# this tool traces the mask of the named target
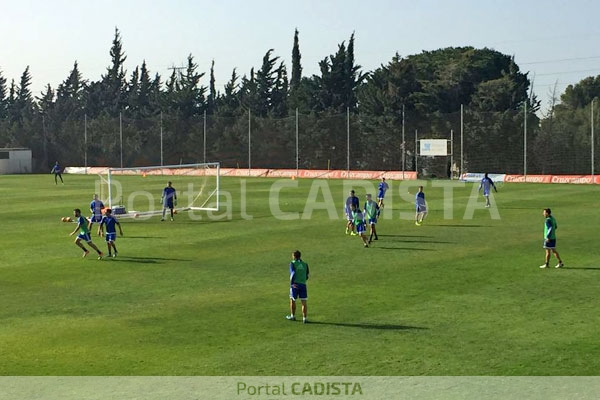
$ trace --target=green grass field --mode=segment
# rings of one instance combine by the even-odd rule
[[[341,209],[349,182],[328,181],[338,218],[332,220],[327,209],[314,209],[310,219],[282,220],[272,214],[268,198],[274,179],[246,179],[246,204],[241,203],[241,179],[223,178],[224,206],[221,220],[195,220],[179,213],[175,222],[161,222],[157,216],[149,220],[122,220],[124,236],[118,238],[119,258],[98,261],[92,255],[84,260],[69,234],[75,227],[59,220],[79,207],[87,215],[96,176],[65,176],[65,186],[55,186],[51,176],[0,176],[2,237],[0,241],[0,375],[599,375],[600,359],[592,356],[598,349],[600,266],[596,246],[600,216],[596,209],[600,186],[505,184],[496,196],[500,219],[492,219],[488,209],[476,209],[472,219],[463,219],[473,184],[453,190],[453,219],[444,218],[444,190],[425,182],[430,214],[421,228],[400,217],[400,212],[412,214],[413,204],[400,199],[398,182],[392,183],[393,202],[378,225],[380,239],[370,249],[363,248],[358,238],[345,236]],[[309,324],[287,321],[290,252],[298,247],[312,270],[309,282]],[[543,260],[541,208],[551,207],[558,222],[558,248],[567,268],[539,270]],[[285,187],[279,193],[281,212],[303,212],[313,181],[299,179],[297,188]],[[165,182],[131,177],[121,178],[125,187],[158,191]],[[327,197],[321,190],[316,198],[322,206]],[[105,251],[105,241],[95,235],[94,241]],[[365,191],[356,188],[362,203]]]

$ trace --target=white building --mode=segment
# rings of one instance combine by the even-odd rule
[[[0,148],[0,174],[15,174],[32,173],[32,153],[30,149],[20,148]]]

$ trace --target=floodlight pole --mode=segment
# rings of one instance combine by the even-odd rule
[[[524,105],[524,153],[523,157],[524,163],[523,168],[525,178],[527,175],[527,102],[525,102]]]
[[[595,97],[591,102],[591,169],[592,181],[594,181],[594,175],[595,171],[594,164],[594,149],[595,145],[594,138],[594,103]]]
[[[42,114],[42,132],[43,136],[42,143],[43,148],[44,162],[48,162],[47,142],[47,137],[45,121],[45,116],[46,115]]]
[[[248,172],[250,176],[251,170],[251,112],[249,108],[248,111]]]
[[[206,114],[206,110],[204,110],[203,132],[203,162],[206,163],[206,120],[207,116]]]
[[[453,153],[453,129],[451,129],[450,132],[451,151],[450,156],[450,163],[451,161],[450,170],[450,177],[452,181],[453,179],[454,160]]]
[[[87,147],[88,149],[87,142],[87,114],[84,114],[84,166],[86,169],[88,165],[86,164],[88,163],[87,156]]]
[[[404,174],[405,168],[405,157],[406,153],[405,142],[405,106],[403,103],[402,108],[402,147],[401,145],[402,153],[402,180],[406,179],[405,178]]]
[[[119,116],[119,120],[120,138],[120,167],[123,168],[123,140],[122,121],[122,113],[120,112]]]
[[[415,129],[415,169],[417,180],[418,178],[418,131],[419,130]]]
[[[295,125],[296,141],[296,176],[298,176],[299,170],[299,118],[298,109],[297,107],[295,111],[296,117]]]
[[[350,114],[349,107],[347,107],[347,170],[348,174],[350,170]]]
[[[461,119],[460,134],[460,158],[461,156],[460,165],[460,171],[459,180],[460,178],[464,172],[464,108],[463,104],[461,104],[460,121]]]
[[[112,181],[111,170],[109,167],[108,172],[108,200],[109,208],[112,209]]]
[[[160,117],[160,165],[162,166],[164,165],[163,160],[163,114],[161,110]]]

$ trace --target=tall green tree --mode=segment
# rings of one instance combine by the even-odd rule
[[[68,76],[58,87],[56,91],[56,110],[58,119],[77,118],[82,118],[83,114],[85,98],[86,82],[82,77],[81,73],[79,70],[77,61],[75,61],[72,69]]]
[[[224,91],[223,95],[217,98],[218,117],[232,117],[239,114],[240,110],[240,102],[238,94],[239,86],[239,82],[238,84],[239,77],[235,68],[234,68],[230,79],[224,86]]]
[[[215,85],[215,80],[214,67],[215,63],[213,59],[210,70],[209,91],[209,94],[207,98],[207,110],[210,115],[215,111],[216,104],[216,100],[218,96]]]
[[[327,111],[333,113],[344,113],[348,108],[352,111],[355,111],[357,106],[356,91],[366,76],[360,73],[361,67],[355,64],[354,55],[354,34],[352,34],[347,48],[344,41],[338,45],[338,51],[334,54],[324,59],[319,62],[320,76],[313,77],[318,89],[316,96],[318,100],[315,111]]]
[[[37,98],[37,102],[42,120],[42,131],[34,134],[40,139],[36,141],[35,145],[39,150],[38,154],[42,153],[42,165],[48,165],[48,132],[53,130],[56,125],[55,120],[56,116],[54,111],[55,107],[54,97],[55,99],[55,92],[48,83],[45,91]]]
[[[347,47],[343,73],[345,88],[344,86],[345,92],[344,96],[345,102],[345,107],[350,109],[351,112],[355,112],[358,105],[357,102],[357,95],[356,93],[358,88],[366,76],[366,74],[361,74],[361,66],[355,64],[354,47],[355,37],[353,32],[352,34]]]
[[[249,76],[243,75],[241,79],[237,96],[240,106],[240,110],[243,114],[247,114],[249,110],[253,113],[256,113],[254,108],[257,108],[258,100],[258,87],[257,82],[255,78],[255,73],[254,68],[250,69]]]
[[[302,78],[302,74],[301,55],[299,47],[299,34],[298,29],[295,29],[293,44],[292,55],[292,65],[291,78],[289,83],[290,89],[290,94],[297,90],[300,84]]]
[[[370,140],[384,144],[385,148],[393,150],[385,158],[394,159],[393,153],[400,154],[401,144],[396,133],[400,132],[402,109],[406,112],[406,126],[408,132],[425,132],[432,137],[448,137],[448,131],[460,129],[459,112],[462,104],[466,109],[465,134],[468,138],[465,150],[472,170],[488,169],[490,160],[494,161],[494,169],[509,163],[516,168],[524,165],[516,159],[522,152],[516,151],[510,152],[504,144],[509,143],[522,149],[523,115],[520,111],[527,101],[531,117],[540,104],[535,98],[528,95],[529,79],[518,68],[511,57],[492,50],[466,47],[441,49],[410,56],[403,59],[396,55],[389,64],[372,72],[359,93],[364,132]],[[528,121],[534,134],[535,120]],[[398,165],[398,157],[395,157],[394,165]],[[489,164],[478,166],[477,162]],[[415,147],[413,142],[407,149]]]
[[[2,75],[2,71],[0,69],[0,120],[5,119],[8,114],[8,95],[7,82],[6,78]]]
[[[536,138],[534,158],[536,167],[544,173],[590,174],[592,165],[591,154],[592,145],[598,148],[598,141],[591,143],[592,118],[597,125],[599,119],[598,115],[600,92],[600,75],[585,78],[574,85],[569,85],[560,97],[560,103],[555,106],[551,114],[541,121],[541,134]],[[595,151],[594,165],[600,165],[600,158]],[[592,115],[592,101],[594,101],[594,115]]]
[[[139,108],[140,112],[140,116],[145,117],[151,116],[156,114],[158,110],[153,103],[153,99],[154,95],[153,90],[153,83],[150,77],[150,72],[148,68],[145,60],[144,59],[140,70],[139,89],[137,97],[137,101]]]
[[[109,116],[114,117],[118,117],[120,112],[122,111],[126,103],[127,97],[127,91],[126,72],[124,69],[124,63],[127,57],[124,52],[121,36],[118,28],[115,28],[115,32],[110,51],[111,63],[107,69],[106,74],[102,75],[100,85],[91,85],[90,90],[95,90],[98,92],[90,94],[89,99],[97,103],[88,104],[88,113],[95,115],[101,113],[105,113]]]
[[[314,95],[318,89],[316,84],[313,78],[305,77],[302,76],[302,72],[301,55],[299,45],[299,33],[297,28],[295,31],[292,52],[292,71],[289,83],[289,94],[288,98],[289,114],[294,114],[297,110],[301,113],[308,113],[318,108],[316,100]]]
[[[273,50],[275,49],[269,49],[263,58],[262,67],[256,72],[256,102],[252,108],[253,113],[257,116],[266,117],[273,108],[273,93],[275,89],[275,82],[277,78],[278,70],[274,67],[280,57],[271,57]]]
[[[58,85],[56,92],[56,99],[53,107],[46,108],[44,124],[45,153],[49,159],[59,159],[66,163],[76,163],[85,162],[84,157],[75,157],[85,151],[84,141],[85,129],[85,112],[87,84],[79,70],[77,61],[75,61],[72,69],[66,79]]]
[[[288,101],[289,85],[287,77],[287,72],[284,64],[282,61],[276,70],[276,76],[273,85],[271,96],[271,106],[270,115],[277,118],[287,117],[288,113]]]
[[[204,86],[200,85],[200,80],[206,74],[197,72],[198,65],[194,61],[193,55],[188,56],[186,72],[182,77],[180,90],[178,94],[178,109],[184,118],[201,115],[206,107],[206,100],[205,95],[207,88]]]
[[[574,109],[586,107],[591,103],[592,99],[600,97],[600,75],[599,76],[585,78],[576,84],[567,86],[564,93],[560,98],[561,102],[557,107],[557,111],[560,112],[568,108]]]
[[[55,106],[55,93],[50,84],[47,84],[44,92],[41,93],[41,96],[36,98],[39,110],[42,115],[46,115],[50,114],[53,110]]]
[[[423,89],[418,79],[415,64],[411,59],[403,58],[397,53],[387,65],[383,65],[368,75],[365,82],[358,91],[357,95],[360,106],[360,115],[366,143],[377,143],[376,147],[372,145],[364,146],[365,157],[371,161],[371,167],[378,169],[401,169],[402,154],[401,150],[403,146],[401,132],[404,114],[409,115],[415,120],[417,115],[416,106],[418,95]],[[372,165],[373,161],[381,164]],[[412,163],[404,167],[412,167]]]
[[[126,105],[127,115],[131,117],[140,117],[140,106],[139,102],[140,86],[140,76],[139,67],[136,66],[132,73],[129,81],[127,87],[127,92]]]
[[[27,66],[20,79],[19,85],[15,87],[13,83],[11,87],[9,99],[9,106],[11,109],[9,112],[14,122],[23,123],[32,120],[36,112],[37,106],[34,100],[30,87],[32,78],[29,70],[29,66]]]
[[[509,173],[525,173],[524,154],[525,149],[523,132],[525,118],[527,118],[529,129],[529,137],[532,141],[537,132],[538,120],[534,113],[539,107],[539,102],[534,98],[530,99],[528,93],[529,81],[526,75],[520,72],[518,67],[512,58],[506,56],[509,60],[507,69],[501,71],[500,77],[481,82],[477,85],[472,96],[470,107],[467,109],[465,127],[467,144],[465,148],[466,155],[470,170],[502,171]],[[526,108],[530,112],[524,114]]]

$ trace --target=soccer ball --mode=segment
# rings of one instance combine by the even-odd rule
[[[72,218],[70,217],[66,217],[66,222],[72,222]]]
[[[63,222],[67,222],[67,217],[62,217],[61,220]]]
[[[133,218],[138,218],[139,216],[138,212],[137,214],[136,212],[133,216]]]
[[[173,210],[173,213],[176,214],[177,214],[177,210]]]

